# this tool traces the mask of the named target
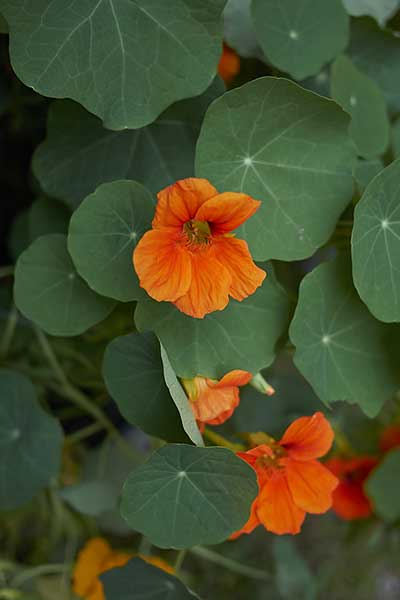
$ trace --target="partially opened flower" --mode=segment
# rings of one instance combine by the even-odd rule
[[[264,280],[266,273],[254,264],[246,242],[235,238],[231,232],[253,215],[261,204],[244,193],[225,192],[221,194],[205,179],[190,178],[179,181],[160,192],[151,231],[146,232],[136,247],[133,256],[133,263],[142,288],[155,300],[173,302],[179,310],[193,317],[202,318],[208,313],[226,308],[230,297],[240,301],[254,293]]]
[[[244,533],[249,533],[257,526],[261,524],[268,530],[277,534],[298,534],[307,513],[325,513],[332,505],[332,493],[338,483],[337,479],[329,470],[316,460],[326,454],[331,447],[334,435],[331,426],[322,413],[319,412],[310,417],[301,417],[292,423],[278,442],[267,436],[267,443],[262,444],[244,453],[239,452],[238,455],[252,466],[256,472],[260,492],[252,505],[249,519],[242,529],[231,537],[236,537]]]
[[[336,514],[343,519],[348,520],[360,519],[370,517],[372,510],[371,504],[364,492],[364,484],[371,471],[377,464],[377,458],[369,456],[362,456],[349,458],[334,457],[325,463],[326,467],[339,479],[339,484],[333,494],[333,503],[332,507]]]
[[[223,80],[228,83],[239,73],[240,69],[240,59],[237,53],[224,42],[222,54],[218,66],[218,73]]]
[[[105,600],[104,590],[103,585],[99,578],[101,574],[115,567],[122,567],[135,555],[112,549],[106,540],[100,537],[96,537],[88,541],[79,553],[73,573],[73,589],[74,593],[85,600]],[[174,569],[165,561],[161,557],[139,555],[143,560],[170,573],[174,573]]]
[[[204,429],[205,424],[218,425],[226,421],[232,414],[240,402],[239,387],[248,384],[252,377],[252,374],[246,371],[238,370],[234,370],[225,375],[220,381],[199,376],[192,379],[182,379],[182,383],[188,396],[194,415],[201,429]]]

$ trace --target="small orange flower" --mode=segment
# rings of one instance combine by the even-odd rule
[[[252,374],[246,371],[238,370],[233,370],[224,376],[220,381],[199,376],[192,379],[182,379],[182,383],[189,398],[194,415],[199,425],[200,429],[204,429],[205,424],[218,425],[226,421],[232,414],[240,402],[239,387],[248,384],[252,377]]]
[[[180,181],[159,192],[156,211],[151,230],[145,233],[133,252],[133,263],[142,288],[155,300],[172,302],[181,311],[193,317],[202,318],[208,313],[226,308],[230,296],[239,301],[254,293],[266,276],[265,272],[254,264],[246,242],[235,238],[231,232],[253,215],[261,204],[244,193],[220,193],[205,179],[188,178]]]
[[[74,593],[85,600],[105,600],[103,585],[98,576],[115,567],[122,567],[135,555],[113,550],[105,539],[98,537],[90,539],[79,553],[73,574],[73,589]],[[173,568],[161,558],[153,556],[146,556],[138,555],[145,561],[170,573],[174,572]]]
[[[249,519],[242,529],[231,537],[235,538],[244,533],[249,533],[257,526],[261,524],[268,530],[277,534],[298,534],[307,513],[325,513],[332,506],[332,493],[339,481],[317,459],[326,454],[331,447],[334,435],[331,426],[322,413],[318,412],[310,417],[301,417],[292,423],[277,443],[270,437],[268,443],[260,445],[244,453],[238,452],[239,456],[253,467],[257,474],[259,493],[252,506]]]
[[[237,53],[224,42],[222,52],[218,67],[218,73],[225,83],[229,84],[240,71],[240,59]]]
[[[400,424],[392,424],[384,429],[381,435],[379,443],[381,451],[385,453],[392,449],[400,446]]]
[[[371,505],[369,500],[365,495],[363,486],[365,481],[372,470],[377,464],[377,458],[369,456],[360,456],[362,457],[344,458],[335,457],[327,461],[325,465],[333,474],[339,478],[339,485],[333,493],[333,503],[332,507],[336,514],[343,519],[348,520],[360,519],[369,517],[372,511]]]

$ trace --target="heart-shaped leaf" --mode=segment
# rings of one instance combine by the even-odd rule
[[[186,548],[199,544],[215,544],[221,542],[241,528],[248,518],[251,504],[257,493],[258,489],[254,470],[230,450],[219,447],[205,448],[183,445],[168,445],[155,452],[147,463],[133,471],[124,484],[122,495],[121,513],[132,528],[142,533],[154,544],[160,547]]]

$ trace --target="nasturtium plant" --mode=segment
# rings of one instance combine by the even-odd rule
[[[227,599],[382,599],[399,589],[399,495],[396,487],[400,466],[400,216],[400,0],[0,0],[0,506],[0,599],[30,600]]]

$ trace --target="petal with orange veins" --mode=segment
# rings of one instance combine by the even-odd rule
[[[250,511],[250,515],[248,520],[242,528],[238,531],[232,534],[229,539],[233,540],[237,538],[243,534],[248,534],[252,532],[256,527],[260,525],[260,521],[257,515],[258,497],[253,502]]]
[[[158,301],[168,301],[172,302],[186,293],[191,284],[192,276],[191,255],[180,241],[182,237],[172,228],[147,231],[137,245],[133,254],[133,264],[139,279],[140,285],[153,298]]]
[[[198,210],[195,217],[196,221],[205,221],[210,224],[213,235],[222,235],[230,232],[236,229],[241,225],[257,211],[261,204],[261,202],[252,198],[244,193],[226,192],[213,197],[205,202]]]
[[[276,471],[263,486],[259,498],[257,512],[258,517],[267,530],[279,535],[286,534],[295,534],[299,533],[305,518],[305,511],[298,506],[294,501],[292,496],[284,472]]]
[[[223,310],[227,305],[229,301],[229,291],[231,283],[231,276],[229,272],[220,261],[216,258],[212,248],[206,248],[191,254],[191,263],[192,265],[190,286],[186,293],[174,301],[175,306],[181,311],[190,316],[197,318],[202,318],[207,314],[219,310]]]
[[[294,501],[298,507],[310,513],[320,514],[326,512],[332,505],[332,494],[339,482],[337,478],[324,466],[316,460],[304,461],[299,461],[289,458],[286,462],[286,475],[290,491]]]
[[[247,384],[252,378],[252,374],[246,371],[240,370],[233,370],[228,373],[222,377],[222,379],[216,382],[212,380],[207,380],[210,387],[219,388],[234,386],[242,386]]]
[[[153,228],[166,227],[177,227],[181,228],[184,223],[194,218],[202,204],[218,194],[216,188],[209,183],[208,180],[199,178],[187,178],[177,182],[160,191],[157,196],[158,201],[154,218],[152,224]]]
[[[254,293],[258,287],[260,287],[266,276],[266,272],[255,265],[250,253],[246,242],[232,237],[220,237],[215,240],[214,246],[219,259],[230,272],[232,279],[229,294],[236,300],[241,301]]]
[[[207,379],[205,387],[203,386],[195,402],[192,402],[191,404],[196,420],[206,423],[215,424],[221,424],[231,415],[239,403],[239,391],[236,386],[224,387],[223,388],[209,387]]]
[[[294,421],[288,428],[279,442],[280,445],[285,448],[289,455],[293,458],[299,460],[308,460],[318,458],[326,454],[330,449],[332,445],[334,437],[334,432],[329,422],[320,411],[309,417],[302,417]]]

